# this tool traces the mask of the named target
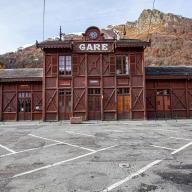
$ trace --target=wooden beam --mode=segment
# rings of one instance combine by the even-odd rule
[[[104,114],[103,110],[104,112],[103,99],[103,58],[101,53],[100,55],[100,71],[101,77],[100,81],[102,82],[100,82],[101,86],[101,119],[103,122],[104,118]]]
[[[86,111],[85,115],[85,119],[88,120],[88,56],[89,55],[85,54],[85,111]]]

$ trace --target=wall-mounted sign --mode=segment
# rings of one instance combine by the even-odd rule
[[[113,52],[114,50],[114,44],[112,43],[92,43],[85,42],[81,43],[74,43],[74,45],[73,50],[77,52]]]

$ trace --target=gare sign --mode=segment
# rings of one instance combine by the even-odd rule
[[[114,48],[113,43],[88,43],[84,42],[82,43],[75,43],[73,49],[77,52],[113,52],[114,50]]]

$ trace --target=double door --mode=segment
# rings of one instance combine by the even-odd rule
[[[19,92],[18,95],[18,120],[31,120],[31,92]]]
[[[64,90],[60,90],[59,93],[59,119],[62,120],[66,120],[70,119],[71,115],[72,108],[71,97],[71,90],[67,90],[68,89]]]
[[[88,91],[88,119],[91,120],[101,120],[101,97],[100,88],[89,88]]]
[[[157,90],[156,99],[156,114],[157,112],[156,117],[159,119],[164,119],[171,118],[171,105],[170,90]]]

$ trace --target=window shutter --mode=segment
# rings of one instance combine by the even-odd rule
[[[52,58],[52,75],[56,75],[57,73],[57,55],[53,55]]]
[[[135,75],[136,71],[136,58],[135,54],[131,54],[130,57],[130,73],[134,75]]]
[[[115,71],[115,57],[116,56],[112,55],[110,57],[109,69],[110,73],[113,73],[114,75]]]
[[[78,72],[78,56],[77,55],[73,55],[72,61],[73,67],[72,66],[73,70],[73,74],[77,74]]]

